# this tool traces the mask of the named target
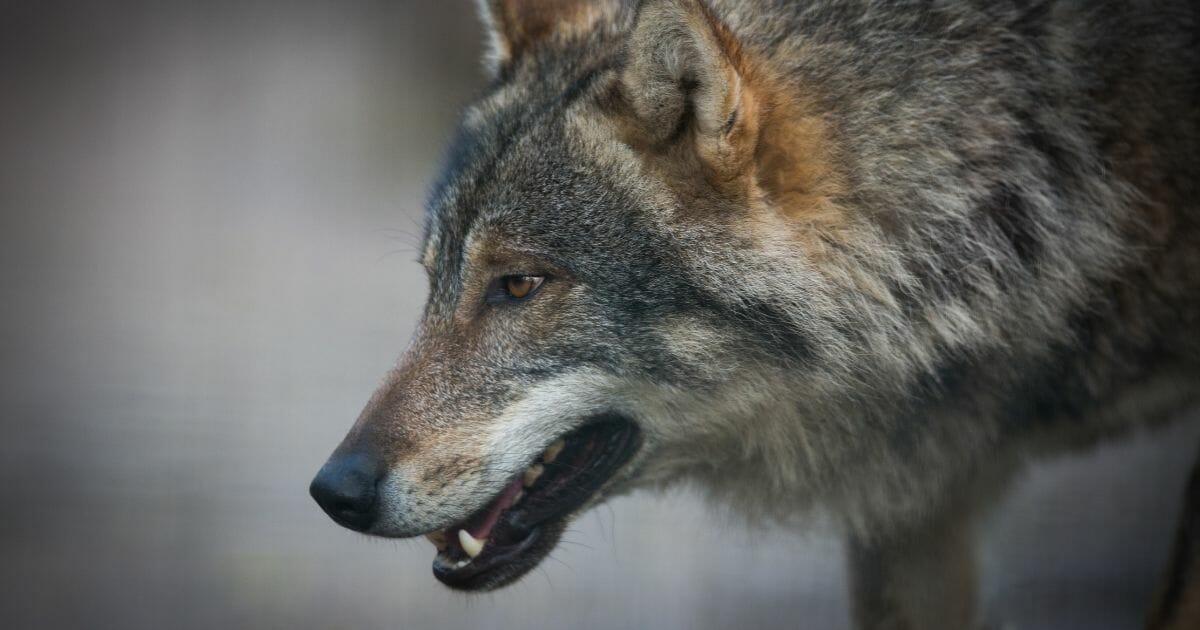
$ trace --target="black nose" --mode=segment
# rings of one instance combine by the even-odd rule
[[[378,468],[373,459],[361,454],[335,455],[320,470],[310,485],[310,494],[327,514],[341,525],[359,531],[365,531],[375,520],[376,485],[378,480]]]

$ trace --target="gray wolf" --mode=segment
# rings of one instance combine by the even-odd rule
[[[608,497],[638,487],[693,482],[755,519],[787,519],[819,509],[831,513],[848,536],[857,625],[864,628],[967,628],[975,622],[970,533],[973,517],[1022,460],[1166,421],[1200,398],[1200,6],[1188,0],[806,0],[489,0],[479,3],[490,35],[490,87],[464,112],[439,181],[430,192],[422,258],[429,282],[428,301],[412,344],[314,481],[311,492],[335,521],[368,534],[393,537],[428,535],[437,547],[434,576],[454,589],[493,589],[518,579],[548,554],[571,517]],[[1197,568],[1183,557],[1156,608],[1157,627],[1180,622]]]

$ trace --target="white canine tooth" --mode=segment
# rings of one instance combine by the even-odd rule
[[[520,501],[523,497],[525,493],[524,494],[524,490],[519,490],[515,496],[512,501],[513,506],[514,505]]]
[[[444,550],[447,546],[447,541],[445,533],[442,531],[436,531],[425,534],[425,536],[439,551]]]
[[[468,556],[473,559],[481,553],[487,540],[481,541],[476,539],[464,529],[459,529],[458,534],[459,542]]]
[[[528,468],[524,473],[523,478],[523,485],[526,487],[531,487],[544,472],[544,466],[540,464],[536,463]]]
[[[542,458],[545,463],[552,463],[556,458],[564,447],[565,443],[563,439],[560,438],[550,445],[543,454]]]

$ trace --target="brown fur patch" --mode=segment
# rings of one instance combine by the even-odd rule
[[[803,241],[810,255],[824,251],[826,239],[840,241],[844,238],[848,223],[846,211],[835,199],[844,191],[843,179],[836,166],[836,153],[831,142],[828,123],[816,111],[812,104],[796,94],[799,90],[781,82],[761,80],[772,85],[765,89],[767,105],[754,161],[754,172],[756,183],[770,207],[795,227],[797,237]]]
[[[631,106],[622,108],[618,117],[621,139],[643,155],[651,169],[664,178],[690,210],[724,212],[734,208],[748,208],[750,213],[738,218],[751,227],[750,236],[763,228],[776,236],[781,227],[802,243],[805,254],[815,257],[826,251],[828,242],[847,239],[848,217],[836,199],[844,190],[844,179],[839,173],[830,124],[801,87],[783,78],[766,62],[743,48],[732,31],[721,22],[701,3],[695,3],[696,10],[688,13],[689,28],[707,30],[696,36],[718,47],[723,58],[724,100],[714,110],[727,113],[729,125],[720,129],[705,129],[703,124],[693,124],[684,139],[673,138],[665,145],[651,140],[661,134],[646,129]]]
[[[746,120],[743,129],[735,129],[730,141],[753,151],[751,159],[739,166],[750,169],[753,185],[748,198],[764,203],[795,227],[808,252],[823,250],[822,239],[840,235],[846,223],[845,209],[836,203],[835,197],[843,192],[843,178],[838,174],[829,126],[812,100],[804,97],[806,89],[779,76],[764,60],[747,53],[730,30],[708,13],[709,20],[724,51],[744,81],[743,116]]]

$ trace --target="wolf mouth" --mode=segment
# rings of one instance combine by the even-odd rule
[[[432,567],[435,577],[449,587],[462,590],[485,590],[497,588],[517,579],[536,566],[555,546],[571,515],[586,505],[636,452],[641,444],[641,434],[636,424],[621,416],[604,416],[562,437],[550,445],[533,464],[519,474],[488,504],[460,524],[425,535],[439,548]]]

